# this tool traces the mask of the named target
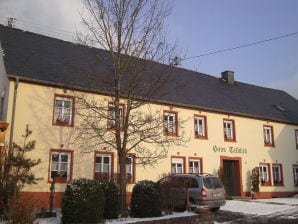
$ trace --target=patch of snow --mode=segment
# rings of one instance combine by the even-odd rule
[[[158,217],[142,218],[120,218],[116,220],[107,220],[106,219],[105,224],[112,224],[135,223],[142,221],[162,220],[173,218],[186,217],[193,216],[197,214],[190,212],[185,211],[187,212],[174,213],[170,215]]]
[[[298,205],[298,200],[294,200],[292,201],[293,198],[286,198],[287,200],[281,198],[279,199],[261,199],[257,200],[245,201],[230,200],[226,201],[226,205],[220,208],[222,210],[234,212],[238,212],[246,214],[261,215],[267,215],[285,212],[293,209],[293,205]],[[272,203],[277,203],[279,204],[270,204]],[[281,204],[278,202],[284,202]]]

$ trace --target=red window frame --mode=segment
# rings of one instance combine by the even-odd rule
[[[73,157],[74,153],[73,150],[59,149],[50,149],[49,159],[48,176],[48,182],[52,182],[51,171],[52,173],[52,167],[51,169],[52,163],[52,154],[55,153],[65,153],[70,154],[71,159],[70,157],[69,172],[69,178],[61,177],[55,177],[55,182],[58,183],[67,183],[71,181],[72,180],[73,172]]]
[[[223,119],[223,127],[224,141],[231,142],[236,142],[236,134],[235,121],[232,119]],[[232,125],[232,134],[231,138],[228,138],[225,132],[226,126],[225,128],[225,123],[228,122]]]
[[[275,146],[274,139],[274,135],[273,126],[269,125],[263,125],[263,129],[264,141],[264,146],[269,147],[273,147]],[[271,133],[271,142],[267,143],[269,142],[266,142],[266,135],[265,130],[268,129],[269,129]]]
[[[198,173],[203,173],[203,161],[202,157],[188,157],[188,171],[189,173],[193,173],[194,172],[190,172],[190,162],[193,161],[199,161],[200,165],[199,163],[199,168],[200,172]]]
[[[110,102],[108,103],[107,120],[107,129],[110,130],[115,130],[116,122],[115,124],[115,107],[114,103]],[[123,103],[119,104],[119,108],[123,109],[122,110],[122,123],[120,125],[121,129],[123,128],[125,116],[125,104],[121,104]],[[114,113],[114,118],[111,119],[110,116],[110,111],[113,111]],[[114,123],[113,127],[112,125],[111,127],[110,123],[112,120]]]
[[[208,134],[207,121],[207,117],[202,115],[194,115],[194,132],[195,138],[200,139],[208,139]],[[198,127],[197,118],[200,119],[202,119],[204,122],[204,133],[205,131],[204,135],[199,135],[198,131]]]
[[[272,165],[272,173],[273,185],[276,186],[282,186],[284,185],[283,174],[282,164],[277,163],[273,163]],[[278,182],[275,181],[275,174],[273,166],[274,168],[274,166],[278,166],[280,171],[280,181]]]
[[[163,131],[165,136],[178,136],[178,112],[169,110],[164,110],[163,115]],[[168,120],[165,120],[166,116],[166,113],[173,114],[175,115],[174,125],[175,127],[175,132],[171,132],[167,131],[169,128]]]
[[[135,183],[136,179],[136,155],[132,153],[128,153],[130,154],[127,154],[127,158],[128,157],[132,158],[132,172],[133,172],[130,178],[129,176],[128,175],[127,173],[127,182],[128,184],[132,184]]]
[[[113,152],[101,151],[94,151],[94,176],[93,178],[97,180],[108,180],[110,181],[114,176],[114,154]],[[110,162],[110,170],[108,174],[107,174],[104,172],[96,172],[96,159],[98,155],[107,156],[109,156],[111,161]]]
[[[60,94],[56,94],[54,95],[53,110],[53,114],[52,125],[57,126],[63,126],[70,127],[74,127],[74,121],[75,103],[75,97],[73,96]],[[71,123],[67,122],[60,121],[57,119],[56,110],[56,98],[59,98],[57,97],[64,98],[68,98],[70,99],[72,103],[71,112]]]
[[[180,156],[171,156],[171,173],[174,174],[173,169],[172,171],[173,159],[182,159],[183,162],[182,167],[183,171],[182,169],[182,173],[185,173],[186,167],[186,157]]]
[[[262,166],[267,167],[268,179],[268,180],[266,183],[263,179],[262,181],[262,172],[264,171],[260,170],[260,173],[261,186],[271,186],[271,175],[270,171],[271,171],[270,163],[260,163],[259,166],[261,170],[261,168]]]

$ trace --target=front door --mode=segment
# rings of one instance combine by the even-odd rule
[[[240,178],[239,161],[237,160],[223,160],[223,168],[224,184],[227,196],[240,196]]]

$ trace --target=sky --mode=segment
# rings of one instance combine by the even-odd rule
[[[172,12],[166,21],[167,34],[169,41],[178,43],[180,58],[195,57],[191,59],[182,60],[180,67],[197,71],[217,77],[225,70],[231,70],[235,72],[235,80],[259,86],[284,90],[298,99],[298,1],[294,0],[175,0]],[[5,24],[9,16],[15,18],[15,27],[70,41],[75,41],[76,31],[81,29],[80,13],[82,13],[83,7],[82,0],[0,0],[0,23]],[[206,56],[194,57],[201,55],[262,41],[293,33],[297,34],[266,42]]]

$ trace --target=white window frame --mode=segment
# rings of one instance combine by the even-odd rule
[[[108,154],[96,153],[95,164],[95,172],[98,173],[105,174],[106,172],[109,176],[111,175],[112,165],[112,155]],[[101,158],[101,163],[97,163],[96,160],[97,158]],[[105,158],[108,158],[108,163],[105,163]],[[108,167],[107,170],[109,171],[105,171],[106,168],[104,167]]]
[[[115,106],[113,103],[109,103],[108,108],[108,128],[111,129],[115,128],[116,124],[116,119],[115,121],[116,117]],[[123,127],[124,115],[124,105],[122,104],[119,105],[120,121],[120,125],[121,129]]]
[[[182,158],[172,158],[171,165],[171,169],[173,174],[176,173],[184,173],[184,159]]]
[[[50,156],[51,160],[50,169],[50,178],[53,179],[52,172],[57,172],[57,176],[54,177],[60,177],[64,178],[64,176],[61,176],[61,172],[65,172],[66,170],[66,174],[67,176],[65,177],[66,181],[69,181],[71,177],[70,176],[71,163],[72,159],[71,156],[72,156],[71,152],[64,152],[52,151]],[[58,155],[58,161],[53,161],[53,155]],[[62,162],[62,156],[67,156],[67,162]]]
[[[293,172],[294,182],[294,186],[297,186],[298,188],[298,165],[293,165]]]
[[[282,165],[280,164],[272,164],[272,171],[273,181],[274,185],[279,185],[283,183],[282,170]]]
[[[165,111],[164,114],[164,133],[167,134],[177,135],[177,114],[178,113],[174,112]]]
[[[61,124],[61,125],[66,124],[70,126],[72,125],[73,121],[73,103],[74,105],[73,99],[72,97],[62,96],[55,96],[54,111],[54,123],[58,125]],[[58,101],[62,102],[61,103],[61,105],[59,105]],[[69,106],[66,106],[66,103],[69,103]]]
[[[264,141],[265,145],[271,145],[275,144],[273,142],[273,127],[269,126],[265,126],[263,127],[264,131]]]
[[[235,129],[233,120],[224,120],[224,139],[227,140],[235,140],[235,132],[234,128]]]
[[[270,181],[270,169],[269,164],[260,164],[260,174],[261,184],[265,185],[267,184],[271,184]]]
[[[206,127],[206,117],[200,116],[195,116],[194,118],[194,122],[195,136],[201,138],[199,137],[204,138],[208,137],[207,136]]]
[[[201,170],[201,159],[189,159],[189,173],[199,173],[203,172]]]
[[[127,156],[126,159],[126,172],[128,183],[130,183],[134,182],[134,176],[135,178],[134,174],[135,176],[134,171],[134,157],[132,156]]]

